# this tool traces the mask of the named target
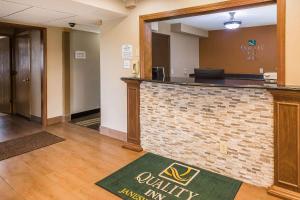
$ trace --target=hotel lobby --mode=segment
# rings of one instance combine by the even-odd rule
[[[275,200],[279,199],[300,200],[300,63],[300,30],[296,20],[300,17],[300,2],[295,0],[167,0],[163,1],[155,0],[0,0],[0,200],[58,200],[62,199],[137,200]]]

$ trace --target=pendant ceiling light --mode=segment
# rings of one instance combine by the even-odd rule
[[[239,28],[241,26],[242,22],[238,20],[235,20],[235,12],[231,12],[229,13],[230,15],[230,20],[224,23],[225,28],[228,29],[232,30],[235,29]]]

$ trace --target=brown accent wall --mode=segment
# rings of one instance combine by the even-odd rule
[[[244,74],[259,74],[259,69],[264,67],[264,72],[277,71],[277,61],[276,57],[277,53],[276,48],[276,25],[271,25],[269,26],[265,26],[246,28],[235,30],[225,30],[209,31],[209,38],[200,38],[199,47],[199,60],[200,68],[210,68],[225,69],[225,73]],[[255,60],[248,60],[248,52],[241,49],[241,46],[248,47],[248,40],[250,40],[253,39],[257,41],[257,46],[263,46],[263,50],[258,50],[256,56]]]

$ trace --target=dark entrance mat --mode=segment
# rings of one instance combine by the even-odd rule
[[[242,182],[192,166],[153,154],[148,153],[130,164],[104,179],[95,184],[109,191],[125,200],[132,200],[136,199],[141,200],[233,200],[238,192]]]
[[[75,119],[71,121],[71,123],[81,126],[83,126],[91,129],[98,130],[99,132],[100,122],[100,116],[99,114],[95,114],[93,115],[84,117]]]
[[[65,139],[59,137],[44,131],[31,135],[25,136],[20,138],[14,139],[0,143],[0,161],[3,160],[16,156],[33,151],[34,150],[38,149],[57,143],[64,141]]]

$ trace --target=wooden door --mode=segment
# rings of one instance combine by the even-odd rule
[[[166,77],[170,77],[170,36],[168,35],[157,33],[152,32],[152,67],[164,67],[165,71],[165,75]]]
[[[31,114],[30,113],[30,106],[31,108],[30,101],[30,85],[31,63],[31,41],[30,36],[17,36],[16,39],[15,53],[16,75],[15,79],[16,83],[15,88],[15,109],[16,113],[20,115],[25,117],[30,118]]]
[[[11,93],[10,64],[10,38],[8,37],[3,37],[3,35],[0,39],[0,113],[10,113],[11,111]]]

